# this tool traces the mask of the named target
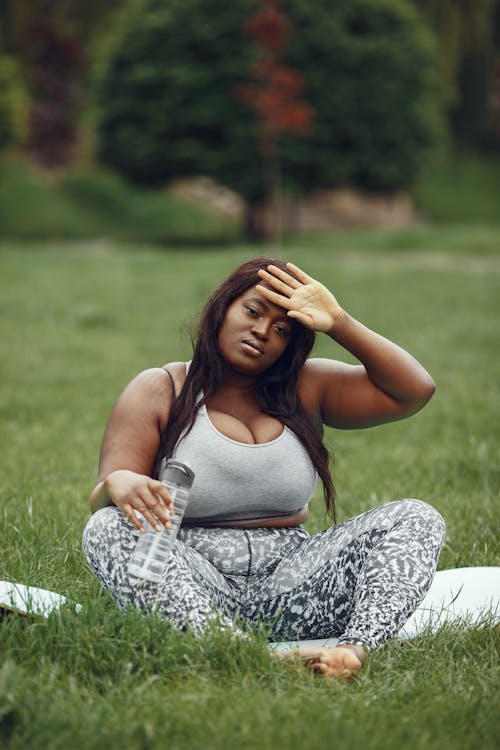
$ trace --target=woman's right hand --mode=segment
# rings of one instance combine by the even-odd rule
[[[145,528],[134,511],[139,511],[148,523],[158,531],[162,531],[164,527],[171,527],[170,515],[173,511],[173,502],[166,487],[163,483],[148,476],[128,470],[115,470],[106,477],[103,484],[113,503],[126,515],[136,528],[143,532]]]
[[[266,269],[259,270],[258,275],[268,286],[258,285],[257,290],[269,301],[281,307],[287,311],[287,316],[296,320],[305,327],[313,331],[331,333],[334,327],[339,324],[345,313],[332,293],[320,282],[309,276],[294,264],[286,263],[289,273],[273,265],[268,265]]]

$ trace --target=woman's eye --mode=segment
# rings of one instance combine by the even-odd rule
[[[287,328],[280,326],[276,326],[275,329],[279,334],[281,336],[287,336],[289,332]]]
[[[247,306],[247,311],[251,316],[256,318],[259,317],[259,312],[254,308]]]

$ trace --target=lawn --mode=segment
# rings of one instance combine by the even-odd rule
[[[208,748],[273,749],[283,748],[450,749],[499,747],[498,628],[456,626],[403,643],[391,642],[374,654],[360,678],[349,685],[323,681],[298,668],[272,662],[262,633],[243,643],[214,632],[200,638],[178,634],[153,617],[117,611],[88,572],[81,550],[81,532],[88,516],[87,498],[94,481],[100,440],[109,411],[120,390],[140,369],[190,357],[190,328],[207,294],[227,272],[256,251],[244,245],[217,250],[128,246],[125,250],[109,242],[4,243],[0,247],[0,406],[2,543],[0,549],[0,578],[55,590],[84,605],[80,614],[70,608],[43,621],[8,617],[0,624],[0,745],[5,748]],[[498,314],[500,294],[500,229],[479,226],[469,230],[469,251],[455,229],[439,228],[439,234],[406,231],[398,249],[397,233],[364,232],[296,239],[286,247],[286,256],[328,285],[351,314],[410,350],[429,370],[437,382],[437,394],[423,412],[409,420],[364,431],[329,431],[326,438],[335,458],[334,470],[340,520],[397,497],[419,497],[433,504],[447,520],[448,536],[438,567],[500,565],[498,524],[500,383]],[[317,341],[316,354],[351,361],[349,356],[324,336]],[[315,532],[326,524],[319,492],[306,527]]]

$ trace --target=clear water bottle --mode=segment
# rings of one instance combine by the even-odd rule
[[[189,492],[194,480],[194,473],[190,467],[180,462],[170,459],[166,465],[162,480],[168,490],[173,502],[174,509],[170,516],[171,526],[157,533],[145,519],[143,522],[147,532],[140,534],[135,550],[130,557],[128,568],[129,573],[133,576],[155,582],[160,581],[184,515],[187,504]]]

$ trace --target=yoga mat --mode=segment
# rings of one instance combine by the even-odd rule
[[[58,609],[68,601],[65,597],[54,592],[44,589],[6,581],[0,581],[0,614],[2,617],[5,613],[12,612],[22,615],[36,615],[47,616],[53,611]],[[81,605],[77,604],[76,608],[81,610]]]
[[[500,567],[466,567],[439,571],[435,575],[433,582],[427,594],[415,612],[407,621],[395,637],[401,640],[412,638],[426,631],[435,632],[446,623],[457,623],[472,626],[486,622],[492,626],[500,623]],[[286,650],[304,647],[335,646],[339,639],[333,637],[298,641],[275,642],[268,645],[271,650]]]

